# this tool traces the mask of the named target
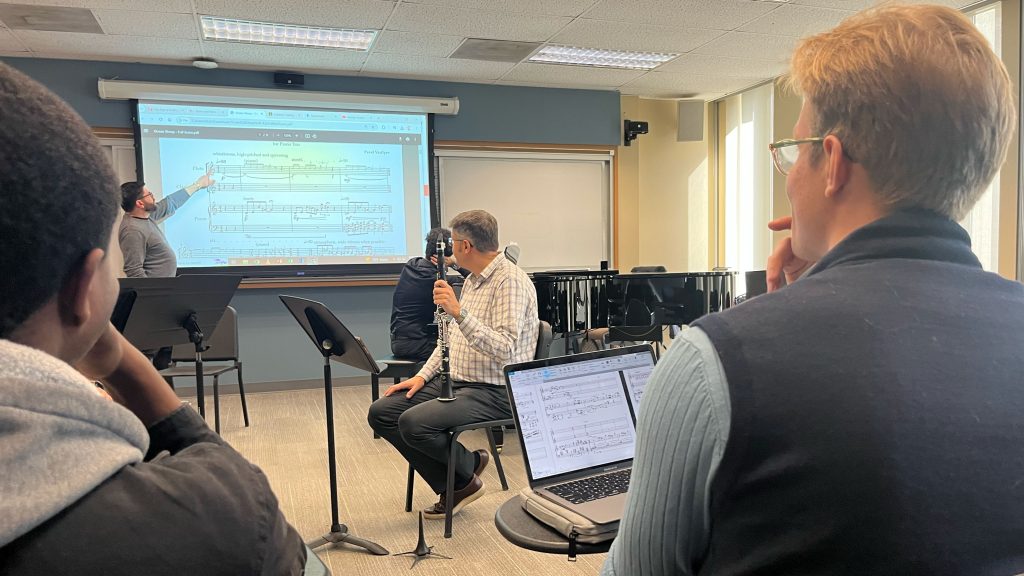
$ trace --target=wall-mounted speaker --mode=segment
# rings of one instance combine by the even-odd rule
[[[705,119],[705,103],[701,100],[680,100],[678,103],[678,121],[677,142],[699,142],[705,139],[704,129]]]
[[[274,84],[279,86],[290,87],[302,87],[304,84],[304,74],[281,72],[276,72],[274,75]]]

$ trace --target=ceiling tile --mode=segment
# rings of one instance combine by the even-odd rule
[[[846,10],[857,11],[877,5],[882,0],[791,0],[792,4],[799,5],[814,6]],[[973,4],[978,3],[979,0],[909,0],[905,3],[912,4],[938,4],[960,8]]]
[[[151,12],[178,13],[192,13],[192,7],[191,0],[147,0],[143,1],[135,0],[13,0],[5,3],[11,3],[36,5],[76,7],[95,9],[133,10]]]
[[[374,52],[446,57],[452,53],[462,42],[464,38],[460,36],[415,32],[407,32],[386,30],[381,32],[374,44],[372,50]]]
[[[587,19],[576,19],[552,38],[550,42],[583,47],[654,52],[686,53],[722,35],[724,31],[703,29],[683,28]]]
[[[673,98],[703,96],[713,95],[717,97],[749,87],[765,80],[764,78],[729,78],[697,75],[686,73],[652,71],[629,83],[624,85],[619,89],[625,94],[634,94],[655,97],[668,97]]]
[[[782,5],[777,9],[741,27],[740,31],[793,37],[798,38],[825,31],[835,27],[844,19],[853,14],[851,11],[805,6]]]
[[[597,2],[597,0],[517,0],[513,1],[505,0],[409,0],[409,3],[424,4],[474,10],[484,10],[508,12],[566,16],[575,17],[580,15]]]
[[[502,76],[515,65],[508,63],[404,55],[372,53],[367,59],[362,69],[362,75],[379,76],[383,75],[442,80],[463,80],[492,81]]]
[[[605,89],[612,90],[645,74],[645,70],[629,70],[600,68],[581,66],[545,64],[524,62],[518,65],[502,78],[502,81],[541,83],[557,86],[573,87],[580,86],[601,86]]]
[[[0,28],[0,52],[27,52],[27,50],[23,44],[8,30],[4,28]]]
[[[154,41],[150,38],[131,36],[113,36],[89,34],[30,31],[17,31],[13,33],[26,44],[30,50],[50,56],[66,56],[80,59],[92,57],[116,57],[122,60],[144,61],[151,59],[188,61],[201,55],[200,41],[169,38]]]
[[[658,72],[672,72],[711,76],[750,78],[754,77],[773,77],[783,74],[786,70],[788,63],[783,60],[774,61],[749,58],[736,58],[699,54],[686,54],[657,68]]]
[[[315,48],[306,48],[286,46],[273,46],[226,42],[203,41],[203,48],[206,56],[224,64],[242,64],[248,66],[259,66],[265,69],[288,70],[301,72],[315,69],[322,70],[357,72],[365,60],[368,53],[355,51]]]
[[[116,10],[93,10],[95,15],[106,33],[112,35],[123,35],[167,38],[198,39],[198,27],[193,14],[174,14]]]
[[[761,60],[780,61],[787,61],[797,42],[796,38],[739,32],[730,32],[696,49],[694,53],[739,58],[752,58]]]
[[[436,33],[466,37],[536,42],[545,41],[569,22],[570,18],[557,16],[529,15],[469,10],[462,10],[446,7],[404,3],[399,5],[393,16],[387,23],[388,30],[415,31],[429,30]]]
[[[394,9],[395,2],[376,0],[336,0],[320,2],[309,2],[261,0],[196,0],[197,10],[200,14],[271,22],[342,28],[358,28],[381,29]]]
[[[814,6],[852,11],[858,11],[878,4],[880,0],[791,0],[794,5]]]
[[[780,6],[771,2],[753,2],[745,0],[602,0],[600,3],[586,13],[587,18],[616,21],[664,25],[689,28],[732,30]]]

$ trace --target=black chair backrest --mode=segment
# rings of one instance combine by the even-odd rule
[[[549,357],[551,347],[553,339],[553,333],[551,325],[547,322],[541,319],[540,321],[537,346],[534,359],[544,359]]]
[[[631,269],[631,273],[662,273],[667,272],[666,266],[658,265],[656,266],[636,266]]]

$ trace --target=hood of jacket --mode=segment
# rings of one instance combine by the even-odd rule
[[[63,361],[38,350],[0,338],[0,489],[0,548],[35,528],[84,496],[127,465],[142,461],[148,448],[149,438],[144,425],[128,410],[99,395],[91,382]]]

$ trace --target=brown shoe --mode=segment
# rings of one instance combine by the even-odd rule
[[[479,456],[479,463],[474,470],[473,475],[480,476],[486,467],[489,461],[489,454],[487,450],[480,449],[474,452],[475,454]]]
[[[457,513],[467,504],[477,499],[483,495],[483,483],[478,476],[474,475],[469,484],[465,487],[454,492],[454,498],[452,512],[453,517]],[[443,519],[445,516],[445,495],[441,494],[438,502],[423,511],[424,518],[431,519]]]

